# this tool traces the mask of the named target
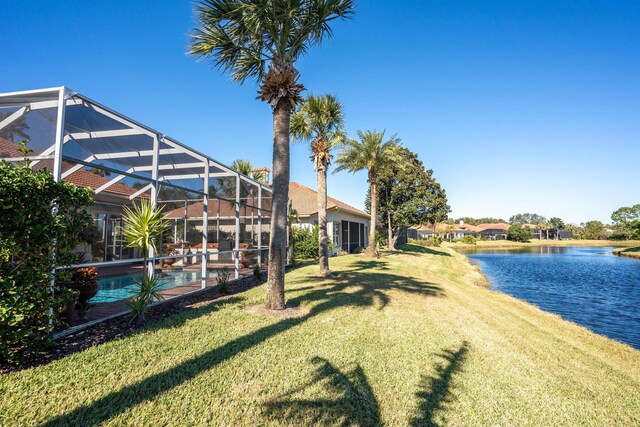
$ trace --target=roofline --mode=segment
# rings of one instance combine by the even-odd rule
[[[214,159],[208,155],[204,154],[165,134],[139,122],[131,118],[84,95],[65,86],[55,87],[13,92],[0,93],[0,98],[5,97],[21,95],[26,95],[49,92],[64,91],[64,99],[76,96],[80,98],[128,121],[135,125],[140,127],[150,132],[170,139],[172,143],[176,144],[187,151],[204,158],[228,170],[238,174],[241,178],[254,184],[269,192],[273,191],[270,187],[263,184],[250,177],[247,176],[219,161]]]

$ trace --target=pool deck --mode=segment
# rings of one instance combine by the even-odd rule
[[[90,304],[89,309],[86,313],[86,318],[81,321],[78,317],[78,311],[74,312],[72,321],[68,329],[75,329],[82,325],[93,324],[105,319],[120,315],[128,311],[127,303],[128,299],[111,302]],[[180,285],[160,291],[164,298],[166,300],[202,289],[202,282],[199,280],[184,285]],[[129,267],[125,268],[110,270],[111,275],[129,274],[142,271],[141,267],[137,269]],[[249,268],[240,268],[240,278],[246,277],[253,274],[253,270]],[[213,275],[206,281],[206,288],[217,285],[217,278]],[[213,269],[225,267],[222,265],[209,264],[208,268]],[[194,265],[193,268],[185,268],[189,270],[196,269]],[[233,274],[233,269],[228,270]],[[197,266],[198,270],[201,267]],[[232,282],[236,279],[231,279]]]

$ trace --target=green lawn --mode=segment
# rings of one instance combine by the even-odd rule
[[[330,259],[336,279],[316,279],[316,266],[302,267],[287,274],[287,299],[307,312],[300,318],[286,319],[258,316],[245,309],[264,300],[265,286],[176,315],[143,331],[42,366],[0,378],[0,425],[213,425],[555,425],[638,425],[640,421],[640,352],[595,334],[511,297],[474,285],[483,281],[480,273],[462,256],[449,249],[434,249],[411,246],[409,252],[371,261],[356,255]]]

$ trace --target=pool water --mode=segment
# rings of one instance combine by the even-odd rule
[[[137,288],[137,284],[140,279],[140,274],[124,275],[101,278],[99,280],[99,290],[95,297],[91,299],[90,303],[101,303],[117,301],[123,299],[130,298]],[[159,272],[155,275],[159,278],[160,289],[168,289],[173,287],[187,284],[202,279],[202,274],[200,270],[195,270],[191,271],[179,271]],[[210,278],[216,277],[216,272],[210,272]]]
[[[466,255],[479,265],[487,277],[492,288],[515,296],[606,336],[627,343],[640,350],[640,261],[613,255],[611,247],[541,247],[506,250],[479,250],[463,251]]]

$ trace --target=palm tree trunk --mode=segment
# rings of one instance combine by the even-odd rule
[[[324,168],[318,168],[317,175],[317,184],[318,188],[317,195],[318,219],[319,235],[319,259],[320,277],[328,277],[331,273],[329,269],[327,228],[326,213],[327,189],[326,181],[327,177],[327,170]]]
[[[291,112],[288,103],[280,102],[274,111],[273,116],[274,139],[273,162],[273,178],[272,215],[270,227],[270,232],[268,273],[266,303],[266,308],[272,310],[281,310],[285,308],[284,292],[285,274],[285,265],[287,245],[287,220],[288,196],[290,173],[289,129]]]
[[[370,215],[371,217],[370,221],[369,240],[367,248],[365,251],[364,255],[368,257],[378,257],[378,253],[376,249],[375,235],[377,215],[377,191],[375,181],[370,184],[370,196],[371,202]]]

